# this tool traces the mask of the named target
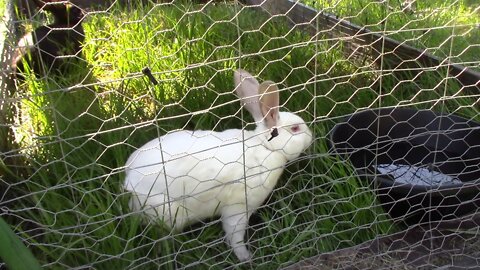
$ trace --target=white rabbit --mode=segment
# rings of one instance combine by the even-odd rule
[[[124,187],[133,194],[130,205],[133,211],[141,211],[151,218],[163,220],[166,224],[180,231],[187,225],[220,214],[227,241],[240,261],[247,261],[252,257],[244,242],[244,237],[250,216],[264,201],[274,188],[287,161],[297,158],[312,143],[312,133],[300,117],[292,113],[279,111],[279,91],[273,82],[267,81],[261,84],[247,72],[242,69],[234,72],[236,91],[245,107],[252,115],[257,124],[256,130],[229,129],[222,132],[206,131],[179,131],[170,133],[147,143],[135,151],[126,162],[126,176]]]

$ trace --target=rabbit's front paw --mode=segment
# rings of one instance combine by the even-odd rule
[[[252,255],[247,249],[245,246],[241,246],[234,249],[234,252],[238,259],[242,262],[250,261],[252,259]]]

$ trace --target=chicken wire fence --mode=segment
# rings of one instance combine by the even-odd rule
[[[376,1],[365,0],[345,1],[104,1],[33,1],[1,2],[2,22],[1,182],[1,214],[45,268],[149,269],[154,268],[235,268],[406,269],[446,267],[478,269],[478,180],[480,176],[480,122],[479,105],[480,5],[474,0]]]

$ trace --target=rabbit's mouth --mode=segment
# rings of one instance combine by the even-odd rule
[[[303,152],[305,153],[301,153],[299,157],[296,160],[298,161],[309,160],[313,158],[314,156],[314,154],[309,152]]]
[[[314,155],[311,153],[303,152],[305,153],[301,153],[298,157],[288,161],[286,164],[287,167],[288,165],[304,161],[307,161],[312,159]]]

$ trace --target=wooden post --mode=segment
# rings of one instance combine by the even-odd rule
[[[4,20],[2,24],[0,24],[0,56],[1,60],[0,87],[0,154],[2,154],[2,160],[4,159],[3,154],[9,150],[13,135],[12,130],[13,121],[12,102],[12,95],[15,88],[10,77],[10,68],[9,64],[13,50],[12,43],[15,39],[13,36],[15,32],[13,25],[13,1],[7,1],[5,10],[5,14],[2,14]]]

